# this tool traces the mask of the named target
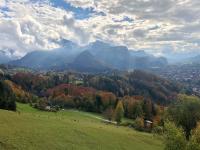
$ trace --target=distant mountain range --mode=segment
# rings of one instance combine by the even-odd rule
[[[130,51],[127,47],[123,46],[114,46],[110,44],[99,41],[97,41],[86,46],[82,47],[70,41],[66,40],[63,43],[63,47],[61,48],[49,51],[36,51],[29,53],[22,58],[21,59],[9,62],[9,64],[16,66],[32,68],[33,69],[43,69],[47,70],[52,69],[57,69],[61,70],[68,69],[83,72],[99,72],[106,71],[112,69],[122,70],[141,69],[146,69],[154,67],[162,67],[168,64],[167,60],[163,57],[156,57],[147,53],[143,51]]]

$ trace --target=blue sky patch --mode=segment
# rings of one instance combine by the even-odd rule
[[[86,9],[79,7],[75,7],[73,6],[69,3],[63,0],[50,0],[50,1],[54,7],[58,7],[64,9],[68,11],[70,11],[74,13],[76,19],[86,19],[91,17],[91,16],[95,14],[98,15],[105,15],[105,14],[101,12],[101,13],[96,12],[93,8],[84,8]]]
[[[9,18],[11,17],[7,15],[7,11],[8,13],[10,11],[8,7],[6,6],[4,7],[0,7],[0,13],[2,13],[3,14],[5,18]]]

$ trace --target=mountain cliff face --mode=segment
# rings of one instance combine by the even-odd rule
[[[123,46],[112,46],[99,41],[92,43],[88,49],[95,57],[103,62],[108,65],[115,69],[123,70],[136,69],[145,69],[153,67],[161,67],[167,65],[167,61],[165,58],[161,57],[156,57],[152,55],[148,54],[143,51],[132,51],[127,49],[127,47]]]
[[[143,51],[134,51],[128,50],[128,48],[124,46],[113,46],[109,44],[98,41],[92,43],[85,47],[81,47],[70,41],[64,41],[64,47],[50,51],[35,51],[28,54],[22,58],[18,60],[10,62],[11,65],[26,67],[36,69],[59,69],[63,70],[64,69],[69,69],[84,72],[99,72],[104,71],[110,69],[124,70],[135,69],[145,69],[153,67],[161,67],[167,64],[167,60],[164,58],[158,58],[152,55],[148,54]]]
[[[129,65],[130,57],[129,52],[127,48],[122,46],[112,46],[102,42],[98,41],[94,43],[93,43],[88,47],[88,51],[90,51],[97,59],[102,61],[102,62],[115,69],[123,70],[127,70],[129,68],[128,63]]]

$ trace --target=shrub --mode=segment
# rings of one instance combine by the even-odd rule
[[[153,134],[159,135],[163,135],[164,133],[164,128],[161,126],[154,126],[153,130],[152,131]]]
[[[110,121],[113,119],[114,111],[112,107],[110,107],[106,109],[103,113],[104,118]]]
[[[137,118],[134,122],[133,126],[136,130],[143,131],[144,129],[144,119],[140,117],[141,118]]]

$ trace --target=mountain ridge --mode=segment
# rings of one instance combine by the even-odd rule
[[[106,43],[99,41],[93,42],[86,46],[82,47],[70,41],[67,40],[63,42],[64,47],[48,51],[34,51],[26,55],[21,59],[9,62],[9,64],[16,66],[32,68],[33,69],[43,69],[47,70],[54,69],[58,69],[62,70],[67,69],[71,69],[77,71],[85,72],[89,71],[90,72],[94,72],[102,70],[108,70],[108,68],[113,69],[121,70],[140,69],[145,69],[153,67],[161,67],[168,64],[166,58],[158,58],[145,52],[131,51],[127,47],[123,46],[117,46]],[[88,63],[85,66],[84,63]],[[81,67],[86,69],[81,69]]]

